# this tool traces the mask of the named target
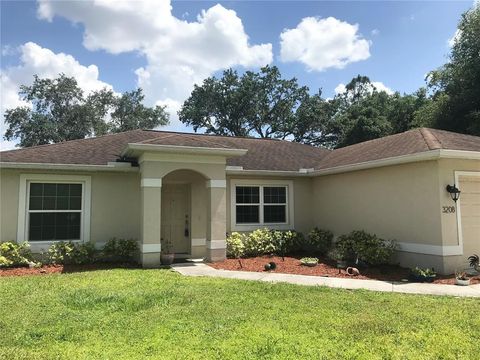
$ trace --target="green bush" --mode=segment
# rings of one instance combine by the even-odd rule
[[[108,240],[104,247],[102,252],[104,257],[108,260],[113,261],[133,261],[139,253],[139,247],[138,242],[134,239],[119,239],[113,238]]]
[[[245,247],[244,242],[245,235],[237,232],[233,232],[227,237],[226,242],[226,252],[228,257],[235,258],[239,258],[243,255],[245,251]]]
[[[0,267],[9,267],[26,266],[34,262],[33,259],[32,254],[29,248],[29,243],[25,242],[21,244],[18,244],[14,242],[4,242],[0,244]]]
[[[227,238],[227,256],[234,257],[233,252],[235,247],[239,247],[241,242],[243,246],[243,255],[250,257],[275,254],[283,257],[287,254],[296,251],[303,243],[303,238],[302,234],[290,230],[288,231],[273,231],[267,228],[261,228],[263,229],[258,229],[248,234],[244,234],[236,232],[231,233]]]
[[[341,255],[344,260],[360,260],[372,265],[388,264],[396,248],[396,243],[393,241],[386,241],[373,234],[370,234],[364,231],[353,231],[349,234],[340,236],[335,245],[335,247]]]
[[[325,255],[331,248],[334,236],[332,232],[328,230],[318,229],[316,226],[308,235],[308,243],[310,250],[317,254]]]
[[[69,259],[70,263],[77,264],[90,264],[96,262],[96,252],[94,244],[91,242],[82,243],[74,244],[73,249],[69,255]]]
[[[276,253],[277,249],[277,244],[275,243],[272,231],[267,228],[261,228],[263,229],[258,229],[252,232],[245,237],[245,243],[244,241],[245,249],[245,256],[257,256]]]
[[[47,252],[47,258],[49,263],[56,264],[64,264],[69,263],[72,254],[75,246],[72,242],[67,242],[62,241],[54,243],[50,246]]]
[[[56,264],[88,264],[96,262],[96,252],[94,244],[92,242],[80,243],[75,243],[71,241],[67,242],[62,241],[54,243],[50,246],[47,252],[47,258],[49,263]]]

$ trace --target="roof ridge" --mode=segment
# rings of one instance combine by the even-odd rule
[[[422,127],[418,129],[429,149],[430,150],[434,150],[441,149],[443,148],[442,144],[438,138],[430,131],[430,129]]]

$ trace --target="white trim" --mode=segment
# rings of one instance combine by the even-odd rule
[[[456,215],[457,229],[458,243],[457,247],[460,248],[461,252],[459,255],[463,255],[463,231],[461,217],[461,202],[462,196],[460,192],[460,196],[457,201],[456,206]],[[462,191],[460,184],[460,176],[475,176],[480,177],[480,172],[468,171],[454,171],[454,177],[455,185]]]
[[[192,238],[191,241],[191,246],[205,246],[206,244],[206,238]]]
[[[141,187],[160,188],[162,187],[162,178],[142,178],[141,181]]]
[[[226,180],[207,180],[206,185],[207,188],[226,188]]]
[[[142,244],[142,249],[141,247],[142,253],[142,254],[149,253],[160,253],[161,251],[161,244],[157,243],[159,244]]]
[[[226,171],[241,171],[243,170],[243,166],[226,166]]]
[[[281,176],[296,177],[300,177],[311,176],[312,173],[308,173],[299,171],[294,171],[272,170],[248,170],[232,169],[228,167],[226,169],[226,173],[229,175],[253,176]]]
[[[294,182],[291,180],[267,179],[269,180],[261,179],[230,179],[230,213],[231,231],[250,231],[265,227],[276,230],[285,230],[294,229]],[[281,224],[267,223],[263,223],[263,199],[261,199],[259,206],[260,218],[260,222],[256,224],[236,224],[236,194],[235,192],[236,186],[243,186],[241,185],[255,186],[259,186],[261,189],[266,186],[285,186],[287,191],[286,205],[286,222]],[[264,196],[262,190],[260,193],[260,197]]]
[[[226,247],[226,240],[210,240],[206,242],[207,248],[208,249],[212,250],[219,249],[225,249]]]
[[[113,165],[113,163],[109,162],[108,165],[99,165],[77,164],[66,164],[44,163],[33,163],[11,162],[0,162],[0,169],[7,169],[11,168],[18,169],[26,169],[49,170],[57,170],[80,171],[104,171],[127,172],[138,172],[140,168],[124,165],[124,163],[114,163],[117,164],[123,164],[121,165]]]
[[[437,245],[433,245],[414,243],[396,242],[400,246],[399,251],[430,255],[444,256],[461,255],[463,254],[463,248],[457,245],[449,246]]]
[[[48,174],[20,174],[19,189],[19,199],[17,225],[17,242],[28,241],[28,230],[27,209],[28,198],[27,195],[29,190],[27,184],[34,181],[45,182],[55,182],[78,183],[82,184],[82,202],[80,241],[86,242],[90,241],[91,206],[91,176],[68,175]],[[30,244],[51,244],[58,241],[36,241],[34,242],[30,242]]]

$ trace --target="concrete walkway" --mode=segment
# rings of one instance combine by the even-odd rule
[[[300,285],[317,286],[325,286],[334,288],[355,289],[363,289],[377,291],[429,295],[446,295],[460,297],[480,297],[480,284],[476,285],[466,286],[449,285],[422,283],[409,283],[354,279],[287,274],[268,272],[255,272],[220,270],[215,269],[203,263],[183,263],[171,265],[173,269],[183,275],[188,276],[202,276],[271,282],[275,283],[280,282]]]

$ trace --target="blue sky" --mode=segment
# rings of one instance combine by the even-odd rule
[[[219,2],[161,1],[83,2],[42,0],[38,1],[1,1],[2,89],[2,110],[21,104],[16,94],[19,84],[31,82],[33,72],[45,77],[53,77],[60,71],[79,78],[80,85],[88,92],[107,85],[119,93],[140,86],[145,89],[147,104],[166,104],[172,115],[172,124],[168,129],[187,130],[176,119],[175,112],[191,91],[192,85],[231,66],[240,70],[255,69],[268,63],[277,65],[285,77],[295,77],[314,92],[322,87],[325,97],[332,97],[337,89],[358,74],[366,75],[378,84],[394,91],[412,92],[424,85],[424,74],[445,62],[449,51],[448,41],[454,34],[461,14],[473,5],[473,1],[338,1],[334,2],[318,1],[301,2],[279,1],[223,1]]]

